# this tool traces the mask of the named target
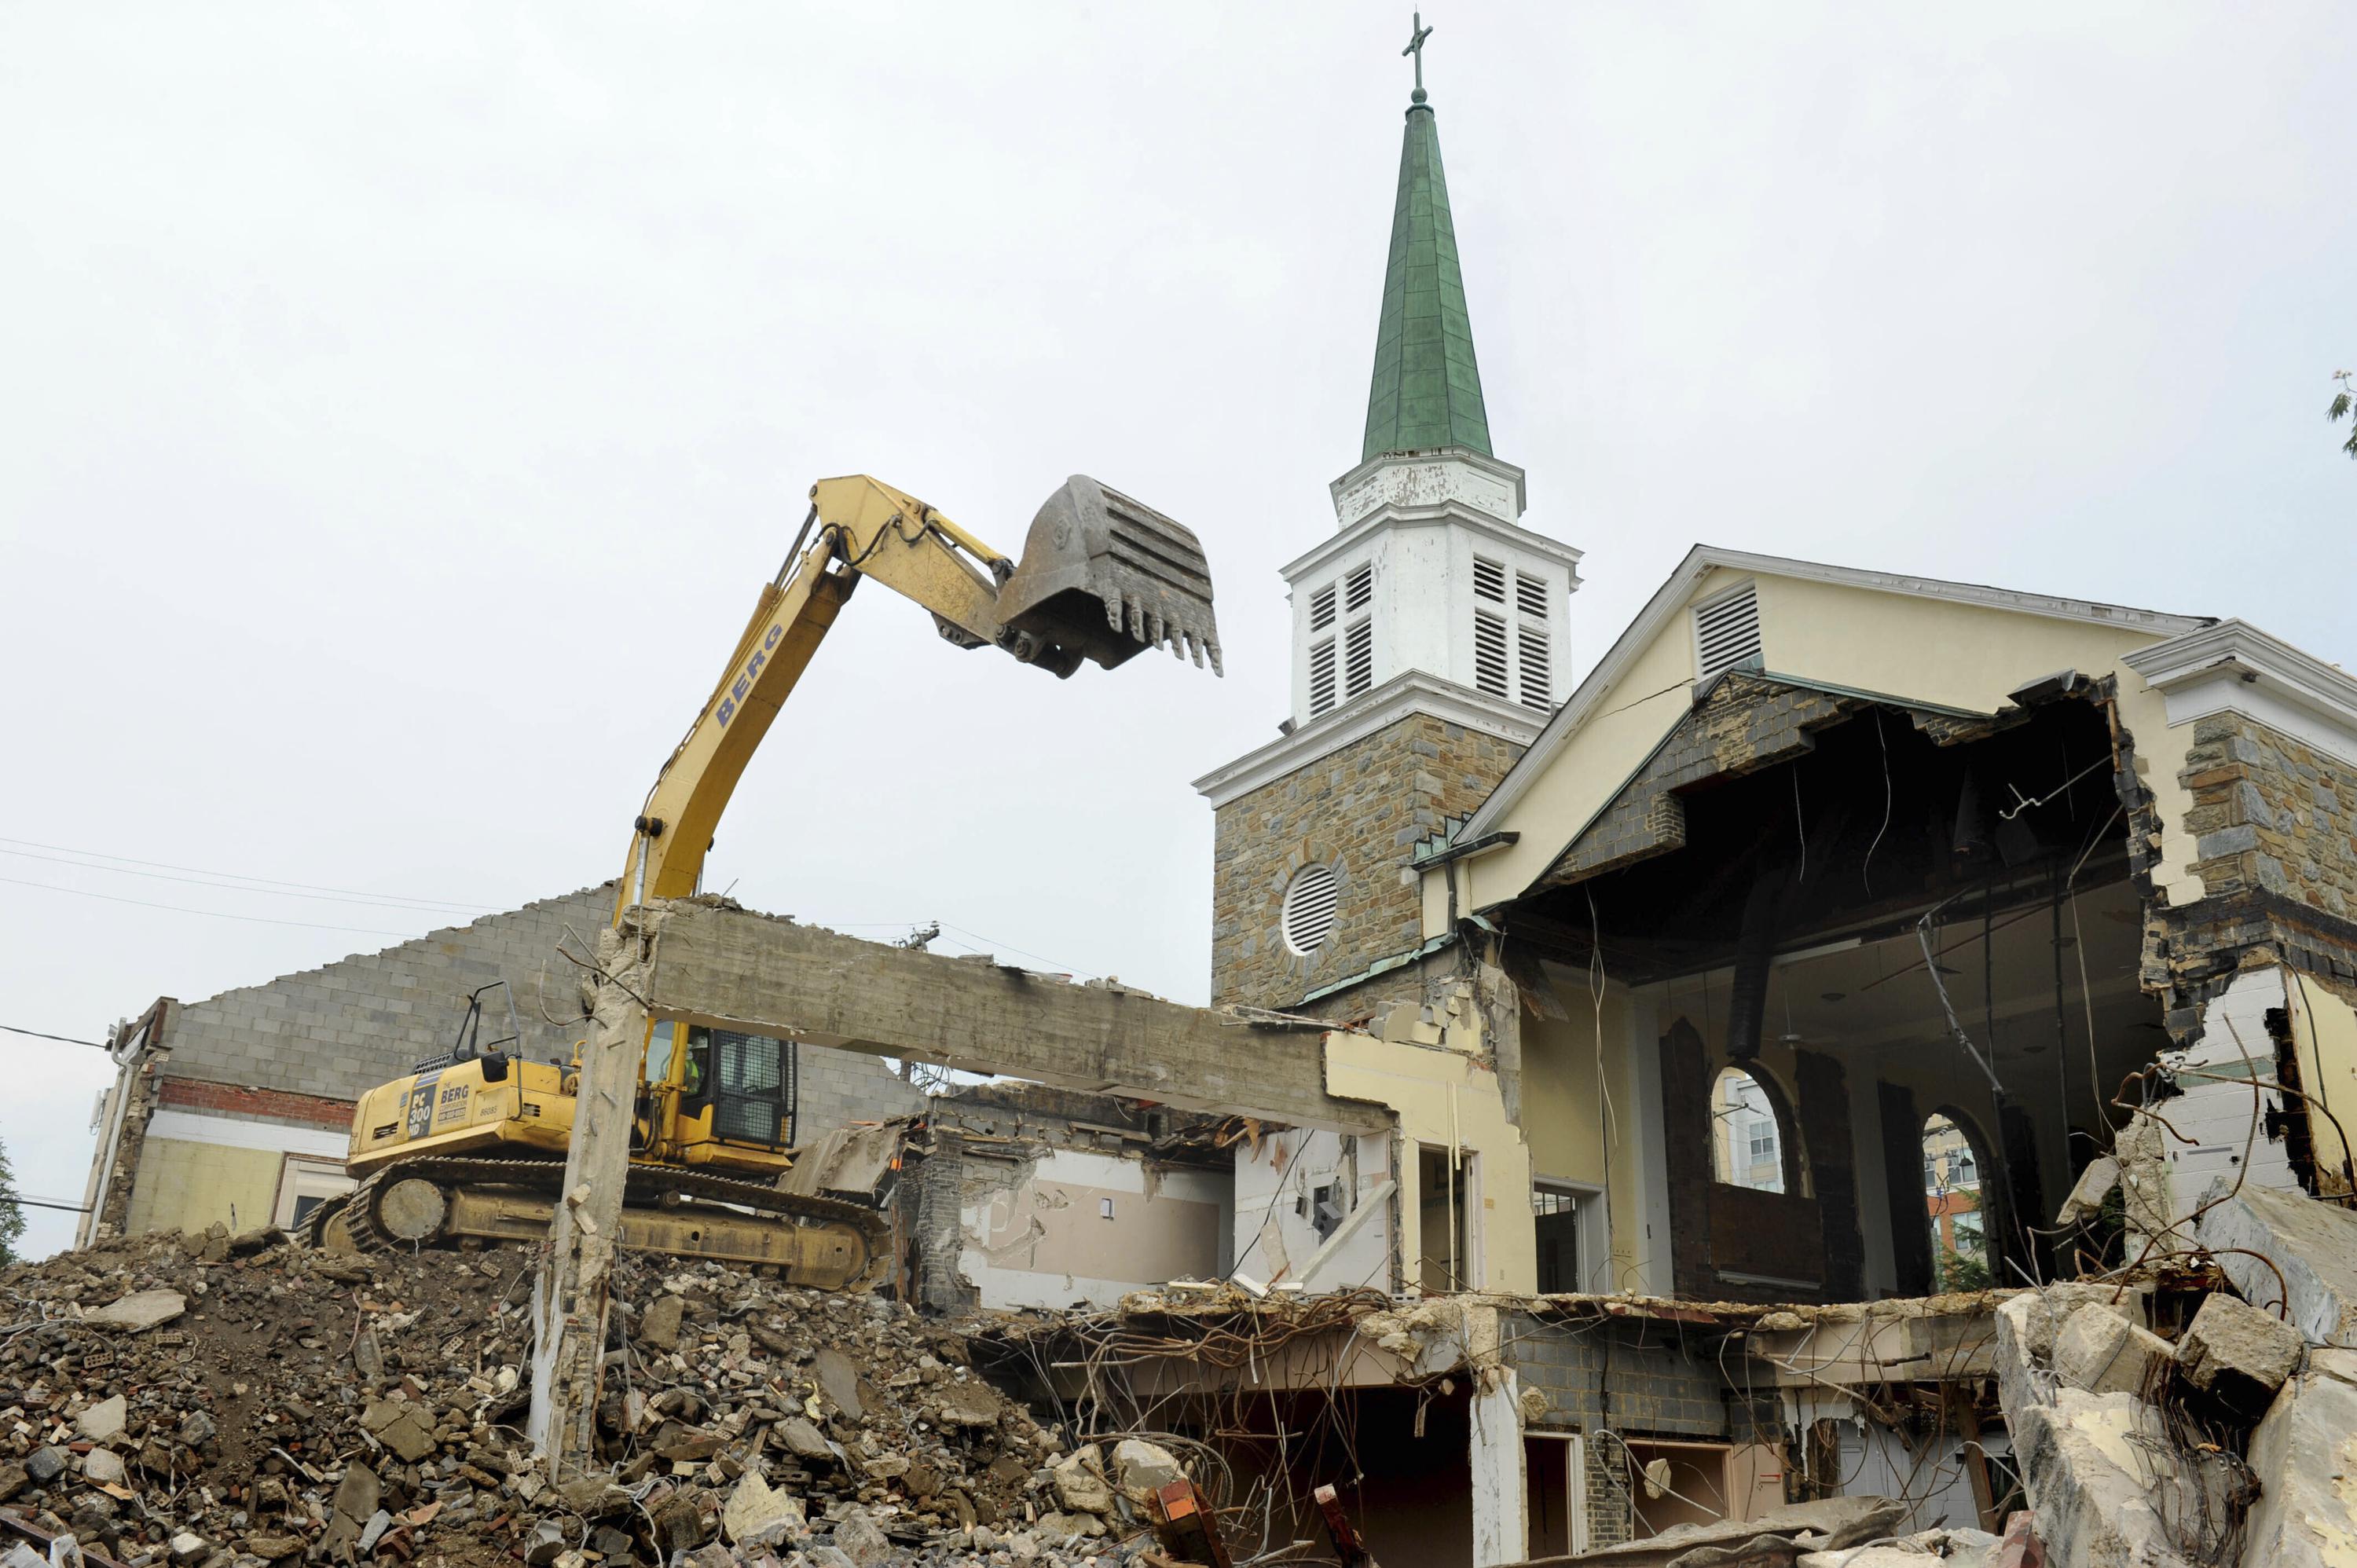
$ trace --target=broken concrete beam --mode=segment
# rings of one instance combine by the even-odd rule
[[[2309,1368],[2283,1387],[2252,1436],[2247,1456],[2262,1489],[2244,1523],[2244,1563],[2276,1568],[2317,1568],[2357,1563],[2357,1510],[2352,1510],[2348,1477],[2357,1463],[2357,1352],[2322,1348],[2312,1353]]]
[[[2153,1369],[2171,1360],[2170,1343],[2126,1320],[2102,1304],[2088,1304],[2073,1311],[2056,1337],[2052,1356],[2054,1372],[2062,1384],[2093,1393],[2126,1392],[2141,1396],[2148,1385]]]
[[[2255,1406],[2280,1387],[2297,1368],[2306,1344],[2299,1331],[2268,1312],[2220,1291],[2206,1297],[2175,1346],[2175,1357],[2189,1381],[2198,1388],[2222,1395],[2248,1397],[2256,1390]]]
[[[2287,1318],[2312,1345],[2357,1345],[2357,1214],[2301,1194],[2246,1185],[2231,1196],[2213,1192],[2212,1205],[2195,1223],[2194,1233],[2248,1302],[2270,1306],[2285,1295]]]
[[[1030,972],[866,941],[706,897],[652,902],[638,917],[653,940],[645,993],[657,1015],[1097,1092],[1117,1093],[1201,1111],[1247,1112],[1289,1122],[1355,1132],[1379,1132],[1391,1123],[1386,1112],[1326,1093],[1324,1031],[1315,1026],[1258,1024],[1114,987],[1075,984]]]

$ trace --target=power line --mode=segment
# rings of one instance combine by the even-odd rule
[[[151,902],[81,889],[67,888],[17,878],[0,876],[2,883],[147,908],[255,923],[391,936],[413,940],[422,932],[371,928],[358,928],[326,923],[283,919]]]
[[[967,939],[1028,957],[1061,972],[1077,974],[1087,974],[1092,972],[1006,943],[952,922],[942,921],[944,929],[963,933]]]
[[[321,893],[301,893],[264,886],[113,865],[22,850],[0,847],[0,854],[72,867],[246,893],[313,901],[325,901],[386,908],[402,911],[442,915],[456,915],[468,912],[474,907],[436,904],[424,901],[405,902]]]
[[[0,1024],[0,1030],[43,1039],[103,1049],[107,1048],[102,1043],[90,1041],[50,1034],[41,1031]]]
[[[418,897],[266,878],[132,857],[0,836],[0,844],[15,845],[23,850],[39,850],[163,870],[232,879],[239,882],[260,885],[253,890],[271,888],[295,889],[306,892],[344,895],[368,900],[399,903],[434,905],[458,910],[496,911],[501,906]]]

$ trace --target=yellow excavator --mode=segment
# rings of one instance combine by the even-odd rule
[[[931,611],[942,638],[963,649],[995,647],[1062,679],[1090,660],[1109,670],[1156,645],[1221,670],[1208,565],[1195,534],[1162,514],[1092,479],[1075,475],[1038,510],[1017,564],[919,499],[864,475],[813,485],[811,510],[778,576],[766,585],[716,688],[661,771],[634,822],[613,917],[645,900],[694,894],[719,818],[751,757],[859,581],[873,576]],[[778,1187],[791,1164],[790,1042],[657,1020],[651,1026],[640,1073],[620,1240],[624,1247],[774,1266],[791,1282],[824,1289],[867,1289],[890,1272],[889,1227],[875,1209]],[[312,1217],[313,1241],[334,1248],[404,1249],[462,1239],[536,1240],[547,1234],[573,1122],[579,1063],[523,1060],[511,1000],[504,1040],[482,1039],[487,986],[473,995],[453,1051],[365,1094],[356,1107],[346,1166],[360,1186]]]

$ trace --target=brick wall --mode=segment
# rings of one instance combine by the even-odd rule
[[[1584,1463],[1587,1471],[1585,1495],[1588,1551],[1620,1544],[1634,1539],[1636,1520],[1633,1499],[1629,1490],[1626,1459],[1616,1444],[1600,1436],[1584,1445]]]
[[[1825,1054],[1803,1050],[1795,1053],[1795,1075],[1798,1096],[1797,1119],[1809,1162],[1811,1180],[1817,1205],[1823,1250],[1823,1300],[1853,1302],[1863,1294],[1863,1241],[1859,1224],[1854,1146],[1845,1070],[1839,1061]]]
[[[220,1084],[167,1076],[160,1080],[157,1098],[161,1106],[307,1127],[347,1131],[354,1119],[351,1102],[257,1088]]]
[[[1796,1102],[1777,1116],[1785,1136],[1798,1135],[1807,1161],[1809,1196],[1760,1192],[1717,1182],[1709,1139],[1711,1085],[1725,1061],[1712,1057],[1690,1022],[1680,1016],[1659,1044],[1665,1125],[1696,1130],[1693,1138],[1672,1136],[1665,1143],[1674,1290],[1679,1295],[1700,1299],[1777,1302],[1796,1300],[1850,1301],[1862,1294],[1863,1247],[1845,1070],[1836,1059],[1818,1052],[1795,1052]],[[1721,1269],[1759,1275],[1817,1279],[1820,1288],[1809,1293],[1781,1284],[1748,1284],[1724,1278]]]
[[[1867,705],[1859,701],[1784,684],[1739,670],[1721,677],[1704,703],[1681,719],[1658,750],[1540,880],[1539,886],[1563,886],[1683,847],[1687,839],[1684,803],[1674,791],[1707,779],[1742,775],[1799,755],[1815,745],[1810,732]]]
[[[1308,993],[1359,973],[1374,961],[1412,949],[1422,940],[1420,895],[1413,875],[1405,880],[1410,846],[1446,820],[1478,807],[1522,752],[1510,742],[1425,714],[1412,714],[1221,808],[1216,813],[1211,1001],[1288,1009]],[[1315,954],[1305,958],[1289,950],[1278,928],[1283,895],[1295,872],[1315,861],[1333,867],[1340,886],[1334,934]]]

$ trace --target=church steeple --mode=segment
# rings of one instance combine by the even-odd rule
[[[1420,15],[1405,53],[1415,56],[1416,75],[1405,127],[1361,461],[1385,454],[1458,446],[1490,456],[1490,439],[1435,120],[1421,81],[1421,48],[1431,29],[1421,25]]]
[[[1398,985],[1421,1002],[1419,969],[1396,965],[1425,940],[1421,886],[1408,846],[1478,805],[1545,724],[1558,699],[1580,552],[1524,526],[1523,470],[1492,453],[1434,121],[1421,81],[1421,50],[1430,31],[1419,18],[1406,50],[1418,66],[1406,125],[1363,456],[1329,486],[1336,529],[1282,567],[1292,617],[1290,706],[1277,738],[1196,781],[1216,810],[1212,998],[1333,1015],[1318,997],[1332,989],[1356,1006],[1388,1002]]]

